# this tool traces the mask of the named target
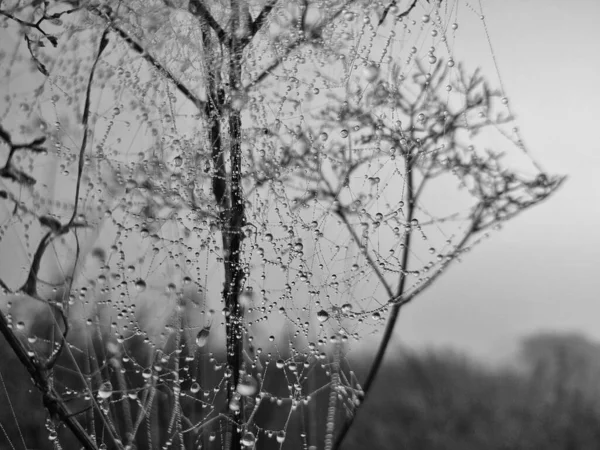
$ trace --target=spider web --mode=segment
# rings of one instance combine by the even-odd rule
[[[223,72],[230,58],[214,39],[208,45],[198,21],[183,2],[134,1],[91,4],[73,10],[72,3],[5,2],[0,65],[5,76],[0,114],[3,159],[0,268],[5,291],[2,309],[11,328],[38,362],[59,355],[49,375],[53,386],[100,448],[225,448],[227,423],[233,419],[247,448],[333,448],[336,429],[355,412],[364,395],[362,382],[353,371],[353,354],[370,335],[380,336],[390,310],[409,301],[503,222],[549,195],[561,181],[545,174],[524,147],[498,71],[499,90],[489,87],[481,75],[461,65],[454,49],[462,21],[482,21],[482,38],[490,40],[481,4],[458,1],[380,5],[375,2],[293,2],[277,5],[241,57],[244,88],[220,80],[226,105],[213,118],[203,114],[208,75]],[[225,124],[230,110],[242,111],[242,185],[246,220],[240,256],[245,278],[240,296],[243,366],[233,400],[228,401],[228,380],[233,376],[225,350],[224,261],[229,257],[220,235],[234,231],[223,226],[212,189],[219,174],[208,129],[215,123]],[[11,369],[2,366],[3,398],[12,406],[2,413],[1,432],[11,448],[69,448],[77,444],[67,428],[43,412],[28,418],[5,382]],[[217,23],[226,24],[231,11],[225,3],[210,7]],[[28,429],[40,430],[40,417],[47,430],[42,441],[29,442]],[[264,8],[262,1],[246,4],[253,18]],[[43,31],[27,25],[44,16]],[[31,388],[25,378],[14,392]],[[68,323],[67,345],[61,339]],[[232,145],[223,134],[223,149]]]

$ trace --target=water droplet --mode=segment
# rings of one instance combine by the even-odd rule
[[[322,141],[327,141],[328,137],[328,134],[326,132],[322,132],[319,137],[320,137],[321,142]]]
[[[242,376],[239,381],[236,389],[238,393],[244,396],[251,396],[255,395],[258,390],[258,383],[252,375],[247,374]]]
[[[347,21],[353,21],[355,17],[354,13],[350,11],[349,11],[344,14],[344,19]]]
[[[271,233],[267,233],[265,236],[265,240],[268,242],[272,242],[273,240],[273,235]]]
[[[284,430],[280,430],[276,435],[276,439],[278,443],[282,443],[284,442],[286,437],[286,433]]]
[[[182,160],[181,156],[176,156],[173,161],[176,168],[177,167],[181,167],[183,163],[183,158]]]
[[[320,92],[319,88],[315,88],[317,87],[313,88],[313,93],[314,95],[318,95]]]
[[[127,181],[125,186],[127,191],[137,188],[138,185],[136,181],[132,179],[127,180]]]
[[[369,65],[363,69],[363,73],[365,77],[365,78],[368,82],[372,82],[374,81],[378,78],[379,74],[379,68],[373,65]]]
[[[239,411],[240,407],[240,402],[238,398],[234,398],[230,401],[229,405],[229,409],[232,411]]]
[[[145,281],[141,279],[138,279],[135,283],[135,287],[138,292],[143,292],[146,290],[147,286]]]
[[[200,387],[199,383],[195,382],[194,381],[190,387],[190,392],[195,393],[199,392],[200,388]]]
[[[423,15],[422,20],[423,23],[428,23],[430,20],[430,16],[428,15]]]
[[[103,263],[106,259],[106,254],[105,250],[99,247],[97,247],[92,250],[92,257],[96,259],[101,263]]]
[[[429,63],[431,64],[435,64],[437,62],[437,58],[433,55],[430,55],[428,59]]]
[[[454,67],[455,65],[455,63],[453,59],[449,59],[447,63],[448,67]]]
[[[280,359],[276,361],[276,367],[279,369],[283,369],[285,365],[285,364],[284,360]]]
[[[347,129],[342,129],[344,130],[341,130],[340,134],[342,138],[344,138],[348,137],[349,133]]]
[[[321,311],[317,312],[317,318],[320,322],[324,322],[329,318],[329,314],[328,312],[324,310],[319,310]]]
[[[249,447],[253,446],[256,440],[254,435],[252,432],[246,431],[242,437],[242,438],[241,442],[244,446]]]
[[[246,104],[248,100],[247,96],[245,92],[241,92],[237,91],[232,94],[231,99],[231,104],[232,108],[236,110],[240,110],[243,109]]]
[[[107,399],[108,398],[112,395],[113,391],[113,389],[112,385],[110,381],[105,381],[107,382],[102,383],[98,391],[98,397],[103,400]]]
[[[208,328],[203,328],[203,329],[199,331],[196,337],[196,343],[199,348],[200,348],[204,347],[207,343],[210,333],[210,329]]]

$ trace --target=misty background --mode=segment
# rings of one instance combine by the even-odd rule
[[[594,0],[559,1],[527,0],[482,1],[485,19],[503,83],[524,140],[532,154],[551,173],[568,175],[568,179],[552,198],[506,224],[500,233],[496,233],[445,274],[413,304],[403,310],[396,332],[396,340],[415,348],[454,347],[491,364],[504,361],[516,352],[519,338],[539,331],[578,332],[600,341],[598,318],[600,314],[598,263],[600,256],[600,187],[597,180],[600,163],[600,143],[596,135],[600,114],[596,106],[600,101],[600,56],[598,52],[600,3]],[[461,5],[457,14],[459,29],[454,50],[456,61],[476,62],[492,85],[498,85],[496,72],[482,23],[473,11]],[[472,2],[473,8],[479,12],[479,3]]]

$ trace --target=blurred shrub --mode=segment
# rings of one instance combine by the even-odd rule
[[[593,394],[597,389],[593,376],[600,360],[600,353],[594,344],[582,338],[545,334],[531,337],[523,341],[521,370],[487,369],[459,354],[449,351],[417,353],[405,351],[385,366],[343,446],[343,450],[374,449],[440,450],[506,450],[510,449],[583,450],[600,448],[600,400]],[[28,377],[0,336],[0,369],[6,388],[0,387],[0,422],[13,444],[21,442],[21,434],[28,449],[51,449],[44,426],[46,415],[37,390],[27,381]],[[284,449],[301,449],[306,441],[322,449],[325,431],[323,423],[308,424],[316,415],[310,408],[327,409],[327,392],[323,391],[301,417],[303,424],[290,422]],[[276,417],[259,409],[256,419],[260,426],[273,429],[281,427],[287,416],[287,407],[282,407],[282,415]],[[74,362],[64,360],[54,376],[61,385],[69,376]],[[157,440],[161,441],[169,421],[166,417],[156,417],[154,424]],[[169,409],[169,400],[158,388],[155,407],[166,414]],[[350,361],[360,380],[364,378],[369,361]],[[256,448],[262,450],[280,448],[273,439],[262,439]],[[146,349],[134,339],[128,346],[128,353],[133,355]],[[308,431],[304,444],[297,441],[301,428]],[[0,432],[0,448],[9,448],[6,436]],[[208,370],[206,383],[218,383],[214,375]],[[75,398],[70,405],[75,411],[83,408]],[[286,393],[285,381],[282,377],[281,394]],[[149,448],[143,441],[137,444],[139,449]],[[97,422],[97,432],[102,433],[102,425]],[[77,383],[74,379],[68,382],[69,387]],[[187,411],[189,416],[203,415]],[[117,428],[122,429],[124,424],[116,423]],[[63,428],[60,433],[70,434]]]
[[[528,449],[559,450],[592,449],[600,447],[600,424],[599,403],[596,398],[587,396],[577,389],[564,390],[561,383],[540,382],[540,373],[534,370],[519,373],[507,370],[488,370],[452,352],[430,352],[423,354],[407,353],[387,365],[359,416],[343,448],[347,450],[370,448],[374,449],[463,450]],[[574,366],[571,370],[580,370],[582,366]],[[560,388],[560,395],[552,391]],[[569,375],[570,380],[577,377]]]

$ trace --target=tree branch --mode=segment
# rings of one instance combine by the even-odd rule
[[[269,15],[278,2],[278,0],[270,0],[263,8],[255,20],[251,22],[250,26],[249,35],[242,40],[241,46],[245,47],[260,30],[265,23]]]
[[[190,0],[188,8],[191,14],[205,21],[215,32],[220,42],[226,45],[230,39],[230,38],[227,34],[221,27],[219,24],[205,7],[199,0]]]
[[[389,297],[393,297],[393,293],[383,275],[373,260],[373,258],[365,251],[364,255],[368,262],[371,267],[382,284],[387,293]],[[361,248],[360,240],[354,229],[349,222],[345,214],[342,209],[338,209],[334,212],[339,216],[346,226],[352,238],[359,247]]]
[[[91,100],[91,90],[96,67],[104,50],[108,44],[108,27],[103,33],[101,37],[97,54],[92,66],[90,73],[86,90],[84,109],[82,118],[83,132],[83,136],[79,154],[77,179],[75,191],[74,207],[72,215],[67,225],[67,227],[71,226],[74,222],[77,215],[80,188],[84,165],[84,156],[87,144],[89,125],[88,126]]]
[[[396,6],[396,0],[393,0],[384,10],[381,18],[378,23],[378,26],[382,25],[382,24],[385,20],[391,8]],[[396,17],[401,18],[407,16],[415,7],[417,3],[417,0],[413,0],[412,4],[408,7],[409,8],[399,15]]]
[[[51,417],[57,418],[68,427],[83,447],[87,450],[98,450],[96,443],[75,418],[74,414],[70,411],[58,393],[50,384],[47,372],[40,367],[34,360],[28,356],[28,352],[22,343],[13,332],[4,314],[0,310],[0,330],[9,345],[13,350],[19,360],[28,372],[35,385],[43,395],[43,403]]]
[[[113,31],[128,44],[130,48],[140,55],[143,59],[156,68],[171,81],[180,92],[199,109],[204,108],[204,102],[202,101],[196,96],[167,69],[150,54],[123,29],[109,21],[109,28]],[[90,6],[88,9],[98,16],[107,20],[105,14],[95,7]]]
[[[41,21],[43,21],[45,17],[43,17],[36,23],[29,22],[25,21],[2,10],[0,10],[0,14],[19,23],[20,25],[38,30],[51,44],[53,47],[57,47],[58,40],[55,36],[49,35],[41,29],[40,25]]]
[[[361,404],[364,402],[379,371],[394,330],[400,311],[400,305],[395,304],[392,308],[381,340],[377,351],[363,387],[363,395],[359,397]],[[399,284],[396,297],[401,296],[405,289],[407,276],[407,268],[409,260],[412,230],[407,230],[404,235],[403,244],[403,251]],[[415,204],[414,185],[411,160],[410,156],[406,155],[407,167],[407,174],[406,178],[407,188],[407,214],[406,221],[410,224],[413,218]],[[335,442],[334,449],[339,448],[352,424],[356,416],[356,413],[346,420]]]

